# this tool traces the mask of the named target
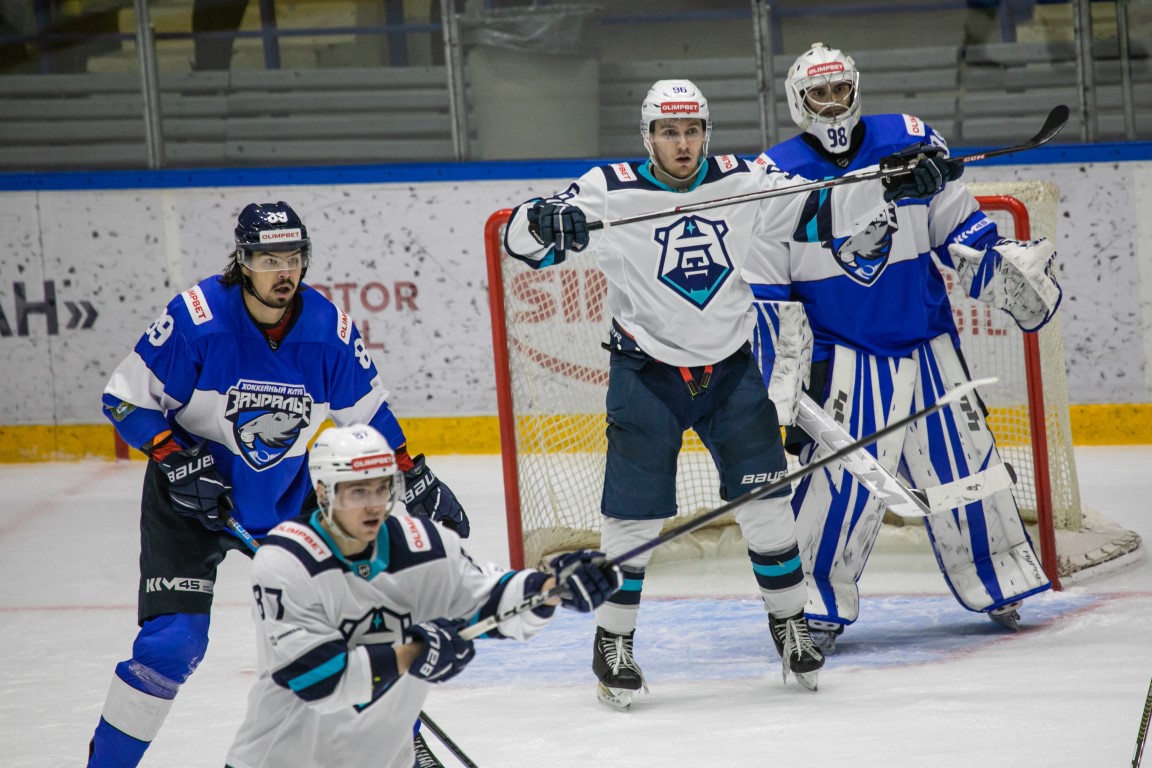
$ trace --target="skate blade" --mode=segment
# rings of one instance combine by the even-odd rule
[[[1010,630],[1019,631],[1020,614],[1014,610],[1009,612],[1000,614],[988,614],[990,619],[994,622]]]
[[[600,703],[614,710],[623,712],[629,710],[632,703],[635,691],[626,689],[612,688],[608,687],[601,683],[598,683],[597,690],[597,698]]]
[[[806,689],[814,692],[818,690],[818,671],[803,673],[793,672],[794,677],[800,685]]]

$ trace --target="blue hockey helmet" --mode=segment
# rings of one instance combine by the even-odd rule
[[[310,264],[311,246],[306,228],[300,218],[286,202],[280,201],[275,203],[252,203],[246,206],[238,216],[235,237],[236,248],[235,257],[237,262],[247,266],[252,252],[301,251],[302,267],[306,269]]]

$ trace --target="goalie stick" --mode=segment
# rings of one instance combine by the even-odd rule
[[[451,740],[443,730],[421,710],[419,717],[460,762],[468,768],[479,768],[476,764]],[[229,528],[235,532],[254,554],[259,549],[260,544],[231,514],[231,506],[227,509],[220,509],[221,518]]]
[[[587,222],[588,232],[622,225],[698,211],[734,204],[822,190],[842,185],[893,177],[910,173],[914,165],[910,163],[904,166],[883,168],[865,173],[822,180],[778,189],[733,196],[610,220]],[[1038,133],[1030,139],[1018,145],[988,150],[984,152],[950,158],[965,164],[1017,152],[1033,149],[1048,143],[1061,131],[1069,119],[1070,111],[1066,105],[1060,105],[1052,109]]]
[[[851,453],[901,430],[918,420],[961,400],[977,387],[997,382],[997,378],[985,378],[963,383],[946,393],[934,403],[870,435],[862,437],[828,456],[802,467],[797,471],[760,485],[742,495],[691,520],[662,532],[656,537],[608,561],[611,565],[619,565],[662,544],[684,535],[730,512],[782,489],[822,468],[842,460]],[[458,634],[465,639],[473,639],[497,627],[500,622],[539,606],[548,600],[562,595],[564,589],[559,584],[467,627]]]
[[[862,484],[890,510],[903,517],[921,517],[958,508],[1012,487],[1015,481],[1006,464],[997,465],[947,484],[923,489],[910,488],[880,464],[873,455],[862,447],[847,454],[843,460],[844,468]],[[802,392],[797,415],[797,425],[826,450],[834,452],[852,443],[853,438],[839,423],[806,394]]]

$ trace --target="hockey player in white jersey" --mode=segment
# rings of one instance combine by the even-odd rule
[[[861,235],[804,244],[761,241],[745,272],[758,302],[757,343],[763,370],[782,423],[791,423],[806,370],[804,355],[811,355],[810,395],[855,437],[863,436],[930,404],[955,385],[969,380],[943,279],[936,262],[956,270],[968,294],[1009,312],[1024,331],[1038,330],[1055,311],[1061,294],[1051,271],[1054,249],[1046,240],[1024,243],[1003,239],[963,185],[952,184],[931,199],[910,198],[891,204]],[[836,177],[874,163],[894,151],[918,142],[946,149],[943,138],[916,116],[892,114],[861,117],[859,74],[851,57],[817,42],[790,67],[786,84],[790,112],[803,133],[770,149],[759,158],[788,172],[815,178]],[[883,521],[883,505],[841,467],[810,476],[799,484],[792,501],[809,593],[807,613],[816,641],[827,650],[859,613],[857,584]],[[950,589],[963,606],[1013,626],[1021,600],[1050,587],[1025,532],[1009,489],[982,501],[926,519],[930,540]],[[900,471],[917,488],[940,485],[1002,463],[978,402],[966,399],[870,449],[890,472]],[[789,448],[807,462],[822,455],[799,429],[788,429]]]
[[[400,490],[395,456],[384,437],[369,425],[355,425],[322,431],[310,451],[308,464],[319,509],[273,528],[255,556],[251,573],[258,647],[258,677],[250,692],[247,713],[227,756],[229,768],[331,768],[335,766],[372,766],[376,768],[412,768],[415,761],[411,732],[431,685],[442,683],[459,674],[475,655],[474,643],[459,636],[465,626],[505,611],[560,583],[561,596],[501,621],[487,636],[530,639],[551,619],[557,605],[590,612],[621,585],[621,573],[598,552],[580,551],[553,558],[550,571],[506,571],[495,566],[478,566],[463,549],[460,537],[421,518],[391,515]]]
[[[885,207],[885,200],[935,194],[960,168],[934,155],[921,157],[914,170],[885,182],[863,182],[811,194],[782,196],[589,232],[587,220],[606,220],[733,196],[777,189],[805,182],[762,162],[758,164],[729,155],[707,156],[711,125],[707,100],[690,80],[662,80],[653,85],[641,105],[641,134],[648,158],[593,168],[557,195],[520,204],[511,215],[504,239],[507,252],[536,269],[571,258],[595,258],[608,283],[610,373],[607,396],[607,463],[603,493],[601,548],[614,558],[659,535],[663,520],[676,514],[675,473],[684,430],[694,428],[710,451],[720,472],[720,496],[732,500],[784,472],[786,466],[774,410],[766,395],[748,341],[754,324],[749,287],[740,272],[753,237],[783,238],[844,237],[864,227]],[[803,614],[805,591],[786,488],[772,497],[747,504],[735,515],[748,544],[751,565],[769,616],[770,631],[783,660],[783,673],[814,689],[823,658],[811,643]],[[625,586],[598,611],[593,661],[601,703],[625,710],[645,681],[633,653],[633,640],[649,552],[624,563]]]
[[[305,460],[307,444],[328,417],[338,424],[368,422],[398,447],[398,466],[410,479],[405,500],[410,512],[428,515],[468,535],[468,518],[450,490],[427,469],[423,455],[409,456],[403,431],[387,402],[388,393],[352,319],[302,280],[311,262],[312,244],[303,221],[286,202],[248,204],[238,215],[229,263],[223,274],[208,277],[172,299],[112,375],[103,395],[104,411],[125,441],[149,456],[144,476],[140,521],[141,543],[138,621],[140,628],[129,659],[118,664],[89,751],[89,768],[130,768],[137,765],[166,718],[177,692],[205,655],[217,567],[230,550],[249,551],[225,525],[221,511],[227,511],[257,539],[276,525],[301,513],[311,491]]]

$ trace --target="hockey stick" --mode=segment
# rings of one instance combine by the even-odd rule
[[[225,523],[243,542],[254,554],[257,551],[260,545],[238,521],[232,516],[231,512],[233,508],[230,500],[226,501],[227,509],[220,507],[219,512],[222,519]]]
[[[776,189],[738,195],[610,220],[587,222],[587,230],[592,231],[633,223],[740,203],[823,190],[838,186],[892,177],[910,173],[915,164],[910,163],[900,167],[890,167],[855,175],[839,177]],[[1068,122],[1070,111],[1066,105],[1059,105],[1051,110],[1039,132],[1030,139],[1018,145],[989,150],[979,153],[950,158],[967,164],[985,159],[1036,148],[1050,142]]]
[[[468,768],[479,768],[476,764],[451,740],[443,730],[421,710],[419,717],[460,762]],[[261,545],[231,514],[231,509],[223,509],[219,511],[222,519],[230,529],[234,531],[249,548],[252,552],[256,552]]]
[[[924,517],[937,512],[948,511],[985,498],[1012,487],[1014,479],[1005,464],[997,465],[947,484],[923,489],[910,488],[880,464],[874,456],[862,447],[846,455],[843,461],[844,468],[885,505],[890,510],[903,517]],[[849,433],[805,393],[801,394],[796,423],[822,447],[829,451],[836,451],[850,444],[853,439]]]
[[[1132,768],[1139,768],[1141,761],[1149,726],[1150,717],[1152,717],[1152,681],[1150,683],[1137,735],[1136,748],[1132,763]]]
[[[687,522],[664,531],[656,537],[608,561],[614,565],[620,565],[662,544],[684,535],[734,510],[785,488],[820,469],[843,459],[853,452],[896,432],[929,415],[962,399],[977,387],[997,382],[997,378],[985,378],[964,383],[946,393],[933,404],[856,441],[821,459],[802,467],[793,473],[757,486],[748,492]],[[501,622],[521,613],[537,607],[563,593],[563,588],[557,585],[467,627],[458,634],[464,639],[473,639],[493,629]]]
[[[421,711],[420,716],[421,720],[453,754],[457,759],[461,763],[468,768],[479,768],[479,766],[468,757],[460,748],[425,712]]]

